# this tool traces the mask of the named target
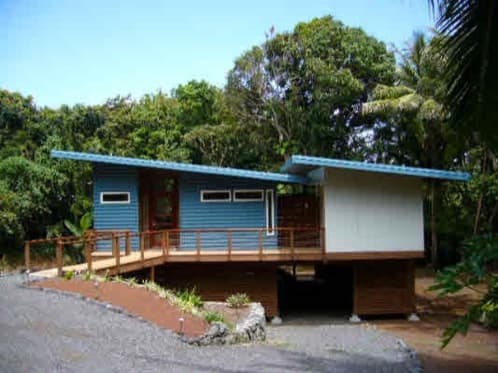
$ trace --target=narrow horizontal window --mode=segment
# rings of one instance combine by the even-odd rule
[[[231,194],[230,190],[201,190],[201,202],[230,202],[231,200]]]
[[[100,200],[101,204],[126,204],[130,203],[130,193],[128,192],[101,192],[100,196]]]
[[[236,202],[246,202],[263,201],[264,199],[264,195],[263,190],[234,190],[233,201]]]

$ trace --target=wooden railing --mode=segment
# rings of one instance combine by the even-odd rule
[[[64,252],[69,247],[76,247],[83,250],[87,270],[92,271],[95,258],[92,252],[108,252],[114,259],[114,266],[119,274],[123,255],[127,257],[133,254],[137,257],[135,261],[143,263],[151,257],[150,253],[154,253],[154,258],[160,257],[164,262],[177,260],[181,257],[183,261],[201,261],[209,256],[215,260],[231,261],[246,258],[251,261],[261,261],[268,257],[278,260],[282,259],[294,261],[309,257],[312,253],[314,258],[325,259],[324,228],[275,228],[270,231],[264,228],[227,228],[155,230],[139,232],[122,231],[89,231],[83,236],[70,236],[25,241],[25,268],[30,269],[31,252],[34,246],[42,244],[55,245],[55,264],[58,275],[62,275],[64,264]]]

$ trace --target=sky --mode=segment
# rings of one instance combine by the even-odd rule
[[[225,1],[207,0],[203,1],[183,0],[179,1],[125,0],[0,0],[0,88],[33,96],[37,105],[55,108],[63,104],[98,104],[113,96],[131,94],[134,98],[161,90],[166,92],[193,79],[202,79],[220,87],[224,86],[227,74],[236,58],[253,46],[265,41],[265,32],[274,25],[276,32],[291,31],[296,24],[329,14],[349,26],[359,27],[387,44],[402,47],[412,36],[414,31],[428,31],[432,24],[425,0],[311,0],[291,1],[277,0]]]

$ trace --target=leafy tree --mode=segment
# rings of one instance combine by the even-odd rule
[[[64,190],[67,180],[63,175],[52,169],[35,163],[22,157],[11,157],[0,161],[0,212],[1,225],[0,232],[0,239],[14,245],[18,244],[31,235],[44,235],[45,227],[61,217],[55,215],[56,207],[64,195]]]
[[[292,32],[274,34],[273,29],[263,45],[254,47],[237,59],[234,68],[229,72],[226,90],[228,100],[241,126],[258,133],[265,146],[271,167],[293,153],[298,153],[340,157],[356,157],[358,148],[363,144],[362,136],[357,136],[359,126],[357,105],[365,101],[376,84],[380,83],[391,84],[394,76],[394,56],[386,50],[384,44],[367,35],[360,29],[350,28],[328,16],[297,25]]]

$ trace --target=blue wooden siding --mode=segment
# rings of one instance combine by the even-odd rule
[[[129,230],[133,232],[139,232],[139,205],[138,182],[138,170],[133,167],[115,165],[97,164],[94,164],[93,178],[94,186],[93,190],[94,210],[94,228],[97,230]],[[101,192],[130,192],[130,203],[126,204],[101,204],[100,199]],[[98,243],[97,250],[110,250],[111,245],[110,241]],[[136,250],[139,246],[138,238],[132,238],[132,248]],[[122,250],[124,247],[124,239],[121,243]]]
[[[250,189],[275,190],[275,183],[248,179],[207,175],[200,175],[184,173],[179,176],[179,228],[186,229],[221,228],[266,228],[266,216],[265,201],[249,202],[201,202],[200,193],[201,189],[212,190],[219,190]],[[227,249],[227,233],[211,233],[201,233],[201,244],[204,249]],[[258,245],[258,232],[238,232],[233,234],[232,242],[234,248],[248,248],[256,249]],[[181,249],[195,249],[195,232],[183,236],[181,242]],[[263,243],[265,248],[273,248],[277,246],[277,232],[272,236],[268,236],[265,231]],[[274,201],[274,214],[275,228],[277,218],[276,201]]]

